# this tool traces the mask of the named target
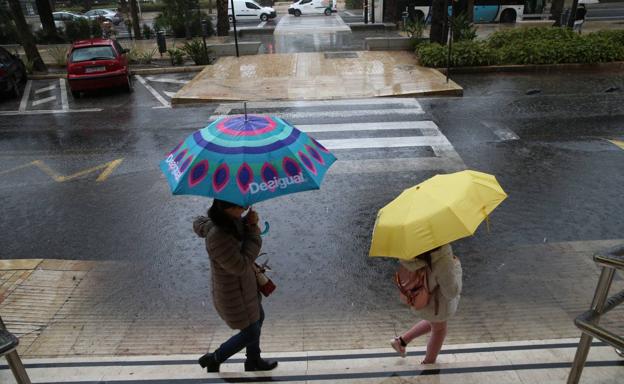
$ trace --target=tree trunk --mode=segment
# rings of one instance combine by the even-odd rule
[[[19,38],[29,61],[33,63],[33,69],[40,71],[47,71],[47,68],[38,51],[35,40],[23,14],[20,2],[19,0],[8,0],[11,11],[13,15]]]
[[[185,7],[184,14],[185,39],[190,40],[192,38],[191,27],[191,22],[192,22],[189,9]]]
[[[137,0],[129,0],[131,16],[133,32],[134,33],[135,39],[141,39],[141,35],[140,22],[138,14],[138,7]]]
[[[448,29],[448,18],[447,16],[448,10],[447,0],[433,0],[431,12],[432,16],[431,20],[430,38],[430,42],[434,43],[433,42],[445,45],[447,41]]]
[[[229,30],[228,9],[229,0],[217,0],[217,36],[226,36],[229,34]]]
[[[554,26],[558,27],[561,26],[561,15],[563,10],[564,4],[564,0],[552,0],[551,9],[551,16],[554,21],[555,21]]]
[[[39,16],[43,29],[45,35],[49,43],[50,42],[58,42],[59,39],[54,21],[52,13],[52,8],[49,0],[36,0],[36,5]]]

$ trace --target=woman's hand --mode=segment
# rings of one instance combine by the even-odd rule
[[[247,225],[254,226],[258,224],[259,218],[257,212],[250,208],[249,212],[245,215],[244,220]]]

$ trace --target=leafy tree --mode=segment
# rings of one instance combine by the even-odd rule
[[[8,0],[11,12],[13,16],[19,39],[25,51],[27,58],[32,64],[34,69],[40,71],[47,71],[47,68],[38,51],[34,37],[25,19],[19,0]]]

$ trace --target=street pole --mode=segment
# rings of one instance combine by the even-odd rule
[[[208,64],[208,55],[206,42],[207,26],[207,21],[202,19],[201,14],[200,3],[199,0],[197,2],[198,20],[200,24],[200,29],[203,41],[204,55],[206,59],[206,64]]]
[[[371,0],[371,10],[372,8],[371,15],[371,23],[374,24],[375,22],[375,4],[374,0]]]
[[[576,12],[578,8],[578,0],[573,0],[572,5],[570,12],[570,16],[568,18],[567,22],[567,26],[568,28],[572,28],[574,27],[574,23],[576,19]]]
[[[448,46],[447,67],[447,73],[446,80],[447,84],[449,82],[450,74],[450,70],[452,53],[453,31],[452,27],[453,25],[453,17],[454,17],[452,8],[451,7],[451,12],[450,19],[447,15],[447,18],[449,26],[449,35]]]
[[[367,24],[368,24],[368,0],[364,0],[364,23]]]
[[[234,0],[231,0],[232,16],[233,25],[235,42],[236,56],[237,57],[239,57],[239,51],[237,35],[236,24],[236,20],[234,4]]]

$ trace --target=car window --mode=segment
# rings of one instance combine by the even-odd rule
[[[300,6],[301,5],[307,4],[311,2],[311,0],[303,0],[300,2]]]
[[[246,2],[246,5],[248,9],[260,9],[259,7],[252,3],[248,2]]]
[[[102,59],[115,59],[116,56],[111,46],[105,45],[107,46],[89,46],[91,47],[78,48],[72,51],[71,60],[73,62],[77,62]]]
[[[53,14],[53,18],[55,21],[59,21],[62,20],[62,15],[60,14]]]
[[[123,47],[115,40],[114,39],[113,44],[114,46],[116,51],[120,54],[122,54],[123,50]]]

